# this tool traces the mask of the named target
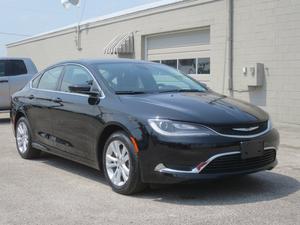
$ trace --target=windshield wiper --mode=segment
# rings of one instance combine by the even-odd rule
[[[122,94],[126,95],[127,94],[131,95],[140,94],[145,94],[148,92],[140,91],[115,91],[115,94],[122,95]]]
[[[196,89],[169,89],[171,90],[167,90],[159,91],[159,93],[163,93],[174,92],[204,92],[204,91]]]

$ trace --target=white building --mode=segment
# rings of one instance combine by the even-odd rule
[[[22,56],[31,57],[40,70],[56,62],[69,59],[84,58],[124,57],[156,61],[173,66],[208,84],[215,91],[248,101],[261,107],[270,113],[274,121],[300,124],[300,0],[167,0],[157,3],[149,4],[82,22],[79,26],[73,25],[38,35],[16,42],[7,45],[8,56]]]

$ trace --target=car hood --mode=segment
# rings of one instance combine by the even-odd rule
[[[216,125],[225,124],[243,124],[261,122],[268,120],[268,114],[261,109],[251,104],[212,92],[191,92],[187,93],[168,93],[119,96],[125,106],[126,112],[134,115],[138,117],[151,118],[156,118],[156,117],[180,121],[184,121],[205,124],[212,124]]]

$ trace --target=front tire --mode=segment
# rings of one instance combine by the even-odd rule
[[[134,151],[134,147],[128,136],[125,132],[120,131],[112,134],[108,139],[104,147],[103,156],[103,167],[106,178],[114,191],[118,193],[128,195],[136,193],[144,189],[145,185],[141,182],[139,165],[138,156]]]
[[[25,117],[21,117],[17,122],[16,129],[16,143],[18,152],[22,158],[26,159],[30,159],[38,157],[40,155],[40,151],[32,147],[32,139],[30,126],[27,119]]]

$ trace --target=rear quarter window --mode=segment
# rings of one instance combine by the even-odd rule
[[[38,88],[40,89],[49,90],[56,90],[61,73],[63,69],[62,65],[57,67],[53,68],[46,71],[39,80]]]
[[[35,88],[39,87],[38,86],[41,75],[38,75],[37,77],[33,79],[32,83],[32,87]]]

